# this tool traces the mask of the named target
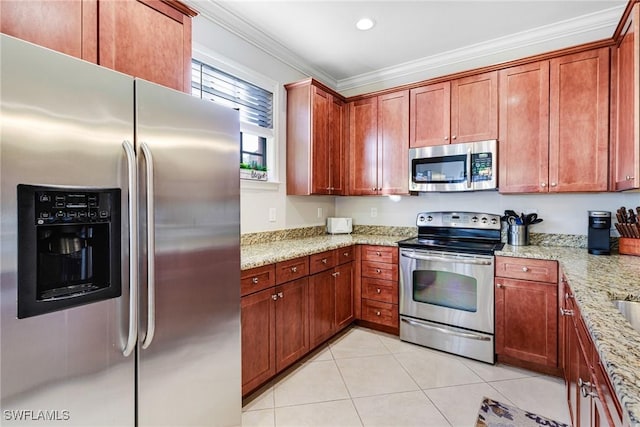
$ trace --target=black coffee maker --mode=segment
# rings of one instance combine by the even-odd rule
[[[611,217],[611,212],[607,211],[588,211],[588,253],[598,255],[610,255],[610,239]]]

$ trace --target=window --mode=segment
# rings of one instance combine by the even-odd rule
[[[192,59],[192,95],[231,107],[239,109],[241,134],[240,145],[241,162],[247,168],[265,170],[269,169],[269,146],[273,138],[273,97],[272,93],[253,84],[194,59]]]

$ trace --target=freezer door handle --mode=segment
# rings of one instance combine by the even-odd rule
[[[146,194],[147,212],[147,262],[148,270],[147,275],[148,279],[147,292],[148,305],[147,310],[147,330],[142,343],[142,348],[147,349],[153,340],[155,331],[155,234],[154,211],[154,181],[153,158],[151,151],[146,143],[142,142],[140,146],[146,162],[146,174],[147,190]]]
[[[126,357],[130,356],[135,348],[137,340],[137,325],[138,285],[137,281],[138,275],[138,262],[137,258],[138,246],[138,242],[137,199],[138,195],[137,182],[137,169],[135,152],[131,142],[125,140],[122,144],[127,158],[128,184],[129,197],[128,197],[129,243],[129,313],[128,338],[122,354]]]

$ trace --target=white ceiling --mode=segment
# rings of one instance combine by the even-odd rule
[[[334,88],[346,90],[376,81],[436,68],[446,63],[469,62],[471,58],[498,57],[506,60],[605,38],[611,37],[626,5],[626,0],[587,1],[581,0],[547,1],[423,0],[405,1],[263,0],[259,1],[231,0],[224,1],[204,0],[186,0],[202,15],[298,69],[323,81]],[[377,22],[373,29],[363,32],[355,29],[355,21],[366,16]]]

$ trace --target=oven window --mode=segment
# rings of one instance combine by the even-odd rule
[[[442,271],[420,270],[413,271],[413,300],[417,302],[426,303],[443,307],[472,312],[477,312],[477,280],[472,277],[451,272]]]

